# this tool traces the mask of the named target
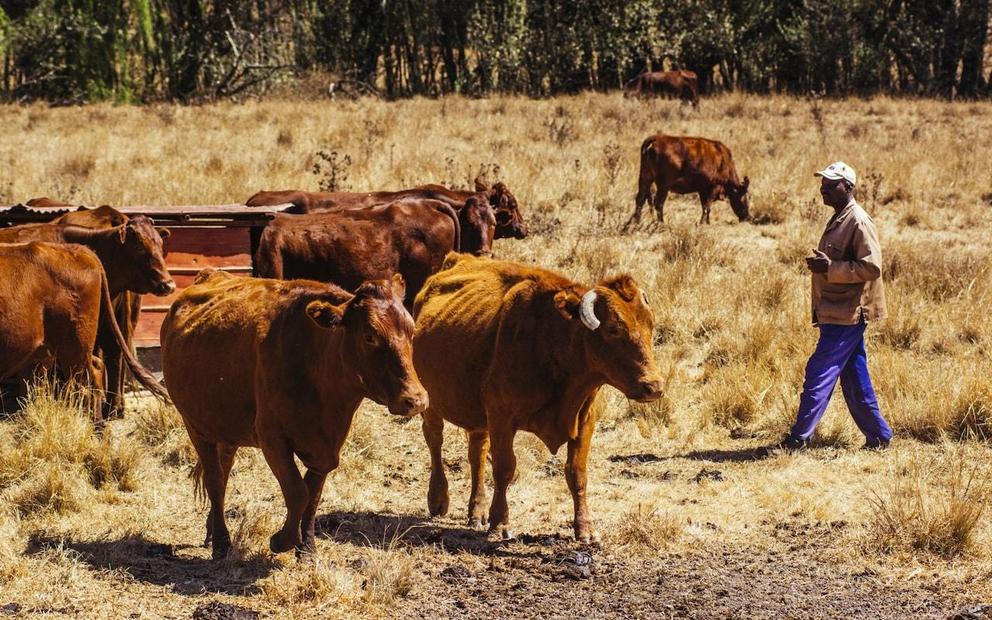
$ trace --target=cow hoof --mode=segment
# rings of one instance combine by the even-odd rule
[[[431,517],[443,516],[447,514],[449,507],[449,500],[446,493],[441,497],[428,497],[428,507]]]
[[[599,544],[601,541],[601,537],[598,531],[594,531],[590,532],[587,532],[576,534],[576,539],[578,543],[585,544]]]
[[[287,536],[282,532],[278,532],[270,538],[270,550],[274,553],[283,553],[302,545],[302,541],[296,536],[295,541],[292,536]]]
[[[481,530],[485,528],[486,524],[484,520],[478,516],[474,518],[470,518],[468,522],[468,528],[475,530]]]
[[[230,550],[230,544],[214,544],[212,550],[212,560],[221,560],[225,559],[228,555]]]
[[[514,534],[507,528],[501,529],[501,539],[504,541],[510,541],[515,540]]]

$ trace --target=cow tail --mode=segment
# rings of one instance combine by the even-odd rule
[[[436,205],[436,209],[451,218],[454,228],[454,240],[453,251],[457,252],[461,252],[461,238],[460,223],[458,218],[458,214],[453,207],[445,202],[441,202],[443,203]]]
[[[105,272],[101,271],[101,286],[102,292],[100,314],[106,328],[110,329],[120,348],[125,361],[132,374],[137,381],[154,395],[167,404],[171,404],[171,400],[166,390],[147,369],[142,366],[134,356],[119,327],[114,313],[113,304],[109,292],[109,287]]]
[[[207,502],[207,497],[205,485],[205,474],[203,465],[199,458],[198,458],[195,464],[190,470],[189,477],[192,481],[194,486],[194,496],[196,501],[205,505]]]

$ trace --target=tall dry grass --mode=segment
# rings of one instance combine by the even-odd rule
[[[607,542],[621,557],[637,559],[719,546],[759,553],[792,527],[830,530],[830,555],[839,563],[880,559],[877,569],[909,582],[920,577],[900,566],[919,561],[951,582],[973,584],[989,571],[990,530],[985,487],[955,473],[962,457],[981,482],[992,465],[987,449],[992,423],[992,328],[985,315],[992,298],[992,256],[985,238],[992,222],[992,140],[992,104],[886,99],[810,102],[801,99],[731,95],[704,100],[696,111],[673,102],[625,100],[616,95],[588,94],[540,101],[512,98],[334,102],[263,101],[240,105],[50,108],[36,106],[0,106],[0,199],[13,202],[44,195],[91,204],[238,203],[259,189],[300,188],[384,189],[433,182],[469,187],[476,176],[505,181],[517,197],[533,235],[496,243],[496,256],[551,267],[588,283],[615,272],[630,272],[647,291],[656,319],[656,353],[668,379],[665,397],[649,405],[632,404],[608,388],[597,401],[599,425],[591,459],[590,506]],[[103,574],[104,565],[128,567],[149,543],[194,545],[202,540],[204,513],[194,502],[186,474],[194,457],[176,411],[144,405],[98,440],[71,396],[65,405],[41,391],[21,416],[0,422],[0,585],[40,610],[73,601],[82,616],[147,605],[153,614],[192,609],[194,602],[155,583]],[[802,259],[815,244],[830,211],[820,203],[813,171],[838,158],[855,166],[862,180],[859,196],[879,226],[890,317],[868,329],[869,364],[883,411],[897,433],[894,456],[852,451],[862,440],[837,395],[817,435],[821,450],[757,463],[737,458],[786,431],[795,414],[805,361],[817,338],[809,323],[808,279]],[[284,617],[307,614],[388,616],[410,601],[452,586],[436,579],[441,569],[457,560],[484,571],[486,561],[438,548],[410,548],[372,532],[348,542],[320,539],[314,565],[268,555],[267,538],[283,516],[279,490],[258,451],[242,450],[235,465],[228,501],[239,563],[213,568],[203,587],[241,592],[239,602]],[[733,150],[739,173],[751,177],[753,224],[738,224],[725,203],[715,205],[713,226],[698,226],[698,199],[670,196],[663,227],[648,213],[631,235],[619,232],[633,208],[640,141],[656,131],[720,138]],[[363,407],[322,500],[322,512],[422,515],[425,511],[426,456],[417,424],[398,424],[375,407]],[[515,522],[525,531],[567,533],[571,509],[560,466],[537,439],[522,433],[517,444],[519,471],[510,499]],[[465,438],[449,427],[444,450],[451,469],[452,516],[441,524],[456,528],[467,497]],[[660,459],[645,465],[609,459],[639,453]],[[177,552],[192,565],[208,552],[192,548]]]

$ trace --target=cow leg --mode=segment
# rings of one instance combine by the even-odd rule
[[[708,193],[703,192],[699,193],[702,210],[700,224],[710,224],[710,214],[712,201]]]
[[[216,448],[221,474],[220,478],[221,488],[220,494],[222,499],[226,496],[226,490],[238,447],[230,444],[217,444]],[[204,546],[208,546],[211,542],[213,533],[213,511],[209,511],[206,523],[206,533]]]
[[[99,430],[102,430],[105,419],[103,416],[104,405],[107,399],[106,382],[106,374],[103,362],[98,356],[91,355],[86,375],[88,375],[90,388],[90,406],[95,427]]]
[[[651,198],[651,188],[652,180],[641,178],[639,181],[638,191],[635,200],[635,210],[625,225],[625,229],[632,224],[640,221],[644,204],[646,204]]]
[[[428,494],[428,509],[431,516],[442,516],[447,514],[449,506],[448,483],[445,473],[442,458],[443,432],[444,420],[429,410],[422,413],[422,429],[424,437],[429,449],[431,461],[431,473]]]
[[[219,453],[219,446],[190,432],[190,437],[199,458],[202,471],[202,482],[210,503],[210,512],[207,522],[207,539],[212,542],[212,557],[217,560],[226,557],[230,549],[230,535],[224,518],[224,506],[226,486],[226,480]]]
[[[490,432],[495,489],[490,509],[489,520],[489,532],[499,531],[505,540],[513,539],[513,535],[509,528],[509,514],[506,494],[515,472],[516,460],[513,448],[514,430],[510,428],[504,429],[497,429],[491,428]]]
[[[485,504],[486,495],[485,480],[485,467],[486,459],[489,449],[489,432],[483,431],[468,431],[469,447],[469,459],[471,471],[471,480],[472,486],[468,510],[468,525],[473,528],[480,529],[486,523]]]
[[[278,436],[267,440],[263,439],[260,446],[267,462],[280,485],[287,508],[287,516],[283,528],[269,539],[271,552],[280,553],[302,546],[301,524],[304,511],[309,503],[309,491],[301,476],[294,460],[293,452],[285,438]]]
[[[297,547],[297,557],[316,553],[315,534],[315,517],[317,508],[320,502],[324,485],[327,477],[327,473],[321,473],[309,468],[304,478],[310,500],[304,511],[301,524],[302,536],[302,544]]]
[[[663,188],[660,184],[654,198],[654,208],[658,221],[664,223],[664,206],[667,199],[668,191],[667,186]]]
[[[592,408],[593,399],[589,398],[583,407],[583,411],[579,412],[580,425],[578,436],[568,442],[568,453],[565,468],[565,476],[568,487],[572,495],[574,508],[574,531],[576,540],[583,543],[598,541],[600,535],[593,528],[589,515],[586,490],[587,484],[587,461],[593,432],[595,424],[595,417]]]

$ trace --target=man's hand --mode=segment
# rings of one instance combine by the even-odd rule
[[[828,271],[831,261],[827,255],[818,249],[813,249],[814,255],[805,259],[809,270],[815,273],[825,273]]]

